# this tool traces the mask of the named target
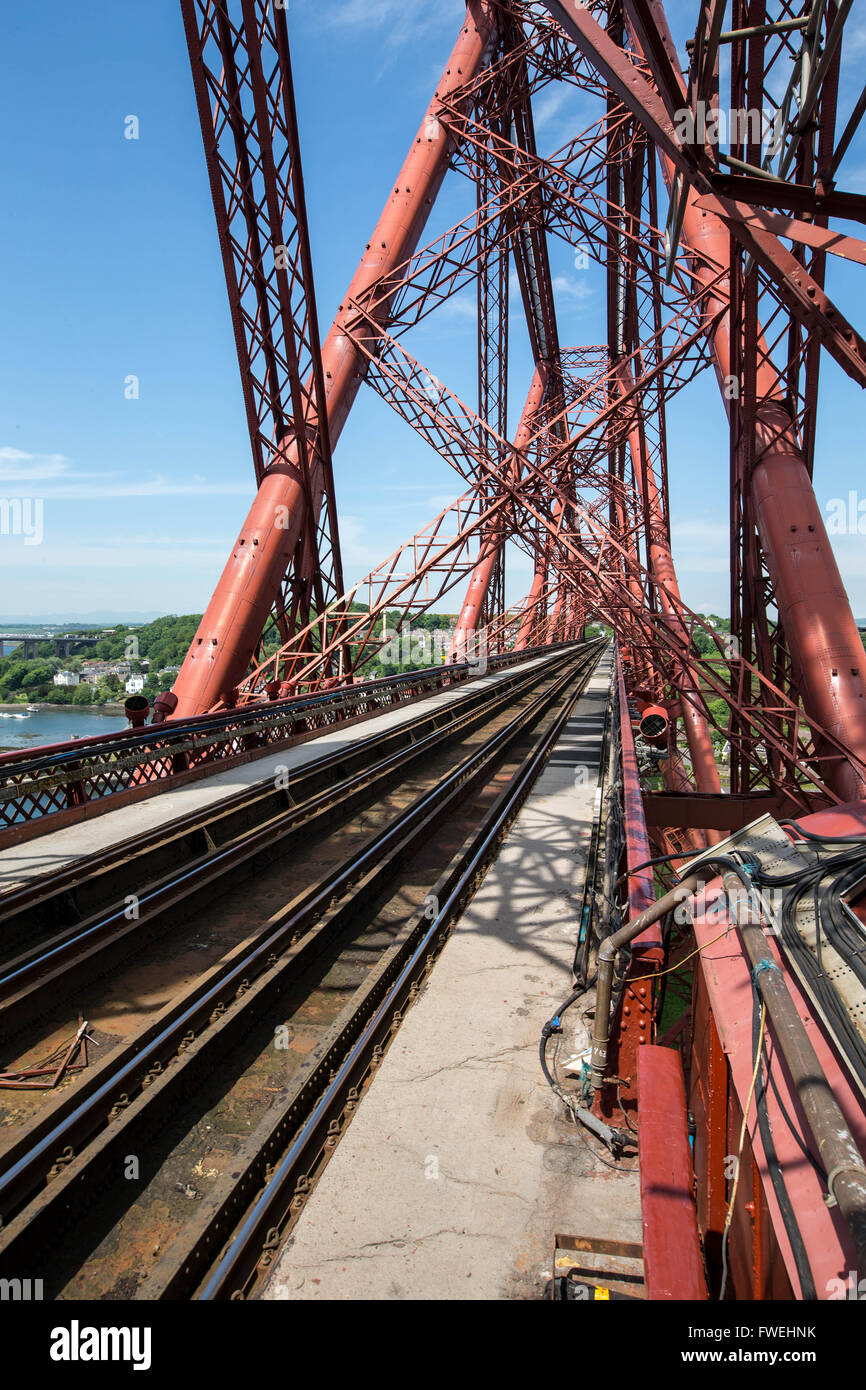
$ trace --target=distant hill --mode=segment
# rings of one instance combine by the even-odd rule
[[[53,613],[32,615],[0,613],[0,624],[8,628],[16,627],[25,628],[36,626],[67,626],[74,629],[120,625],[149,623],[163,616],[157,611],[121,613],[115,610],[96,611],[82,614],[59,610]]]
[[[78,672],[89,662],[123,663],[126,668],[145,675],[144,694],[151,702],[159,691],[171,688],[201,620],[201,614],[161,615],[147,622],[141,613],[122,621],[89,613],[86,618],[23,618],[19,613],[13,621],[0,619],[7,632],[18,629],[60,628],[65,632],[106,629],[96,644],[62,657],[57,648],[45,642],[35,658],[24,659],[19,646],[0,659],[0,702],[22,703],[31,700],[74,705],[102,704],[123,698],[123,681],[116,673],[108,672],[96,684],[82,683],[72,686],[54,686],[54,675],[62,668]],[[428,613],[413,616],[408,626],[415,633],[440,634],[439,654],[433,657],[426,651],[415,650],[418,644],[413,638],[410,652],[397,651],[370,668],[377,676],[443,660],[449,634],[457,615]],[[394,634],[400,614],[396,611],[386,615],[388,633]],[[279,645],[276,630],[272,630],[264,646],[269,654]],[[353,611],[364,611],[360,604],[352,604]]]

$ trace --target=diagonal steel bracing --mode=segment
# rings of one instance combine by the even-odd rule
[[[385,614],[417,614],[469,582],[451,649],[456,655],[472,633],[492,650],[572,638],[592,616],[610,623],[620,641],[628,686],[663,700],[685,728],[688,762],[669,747],[670,786],[718,790],[718,734],[732,746],[731,790],[773,787],[803,804],[861,794],[866,753],[861,647],[811,486],[820,359],[828,351],[855,381],[866,383],[866,346],[824,290],[828,258],[866,262],[864,242],[830,227],[832,217],[866,218],[866,201],[833,183],[863,109],[853,112],[841,140],[834,127],[842,29],[850,6],[801,5],[802,20],[738,39],[752,12],[744,0],[695,4],[697,28],[684,81],[659,0],[470,3],[452,55],[329,334],[318,344],[285,23],[253,0],[182,0],[239,352],[259,491],[176,687],[181,713],[211,708],[239,685],[241,702],[360,675],[382,640]],[[364,381],[454,468],[467,492],[355,587],[341,583],[329,452]],[[673,397],[711,362],[721,385],[731,433],[732,642],[726,642],[681,599],[670,535],[667,411]],[[478,306],[478,410],[472,410],[405,349],[401,335],[471,284]],[[606,279],[608,342],[602,349],[560,347],[549,249],[556,241],[580,250]],[[721,149],[704,134],[685,137],[681,118],[719,107],[718,45],[730,44],[731,105],[770,101],[785,63],[798,74],[800,102],[779,101],[774,154],[747,132]],[[595,104],[596,115],[552,155],[537,149],[533,105],[555,83]],[[508,439],[509,270],[514,267],[535,374],[516,434]],[[474,186],[472,212],[423,247],[423,229],[449,165]],[[502,566],[506,538],[534,560],[533,588],[520,604],[506,607]],[[277,229],[290,251],[288,269],[276,277],[267,258]],[[280,647],[265,658],[260,643],[271,613],[278,620]]]

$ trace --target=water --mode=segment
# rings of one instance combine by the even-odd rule
[[[64,742],[76,737],[83,738],[104,735],[128,727],[128,722],[123,715],[102,714],[86,709],[42,710],[20,718],[24,711],[22,707],[15,711],[0,710],[0,750],[34,748],[40,745]]]

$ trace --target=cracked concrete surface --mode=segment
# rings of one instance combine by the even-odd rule
[[[441,955],[427,985],[406,1018],[277,1263],[263,1297],[270,1299],[530,1299],[543,1297],[550,1276],[555,1232],[641,1240],[638,1176],[606,1167],[564,1114],[539,1071],[538,1044],[542,1026],[570,991],[585,861],[598,776],[598,756],[610,681],[609,656],[596,671],[544,773],[513,826],[498,857]],[[562,1057],[579,1045],[574,1035],[562,1040]],[[567,1017],[581,1029],[577,1005]]]

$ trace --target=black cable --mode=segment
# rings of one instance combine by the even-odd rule
[[[755,1093],[759,1127],[769,1172],[795,1260],[803,1298],[812,1302],[817,1296],[803,1238],[786,1187],[775,1149],[766,1103],[766,1085],[762,1066],[759,1070]],[[791,917],[792,910],[802,895],[824,879],[832,869],[841,865],[853,873],[852,853],[846,853],[819,864],[809,872],[795,876],[791,891],[784,896],[782,913],[783,929],[792,943],[795,936],[800,949],[809,955],[814,970],[814,960],[799,935]],[[751,896],[756,881],[781,884],[793,876],[784,875],[777,878],[748,871],[728,854],[720,854],[707,857],[707,866],[723,867],[738,877]],[[757,1052],[760,1029],[760,992],[753,976],[753,1053]],[[769,1061],[762,1046],[762,1062],[770,1072]],[[857,856],[862,869],[862,849]],[[833,882],[839,883],[839,874]]]
[[[789,886],[800,883],[806,878],[813,879],[816,874],[820,877],[825,877],[835,868],[843,869],[856,863],[864,864],[864,847],[858,847],[817,862],[805,869],[801,868],[786,873],[773,875],[759,869],[754,875],[755,880],[762,885],[778,887]]]
[[[846,851],[823,860],[796,874],[770,875],[760,871],[752,873],[755,883],[785,889],[777,916],[780,929],[780,944],[810,990],[834,1033],[842,1054],[855,1077],[866,1088],[866,1043],[839,994],[826,973],[823,946],[825,940],[845,962],[862,985],[866,988],[866,937],[841,909],[841,894],[861,879],[864,871],[864,847],[856,843]],[[805,944],[797,925],[797,911],[807,894],[812,896],[815,920],[815,953]]]
[[[796,820],[786,818],[778,821],[779,826],[794,828],[801,837],[805,839],[822,843],[861,843],[866,842],[866,834],[853,834],[849,836],[835,836],[819,835],[806,829]]]
[[[627,868],[617,879],[614,886],[618,886],[622,881],[637,874],[645,868],[677,859],[695,857],[695,850],[690,850],[653,857],[633,867]]]
[[[574,1099],[566,1094],[551,1072],[547,1062],[547,1047],[550,1036],[560,1031],[562,1015],[582,994],[586,993],[596,979],[595,973],[586,985],[573,991],[558,1011],[544,1024],[539,1042],[539,1060],[543,1074],[549,1086],[566,1107],[574,1119],[580,1136],[584,1141],[589,1152],[608,1166],[619,1172],[636,1171],[629,1169],[623,1169],[617,1164],[608,1162],[587,1143],[581,1127],[581,1122]],[[628,1142],[633,1140],[630,1132],[607,1126],[613,1138],[613,1151],[615,1157],[617,1149],[622,1150]]]
[[[791,1245],[804,1299],[812,1302],[817,1296],[803,1238],[787,1190],[774,1145],[766,1103],[766,1083],[760,1066],[755,1094],[759,1128],[769,1171],[780,1210]],[[709,855],[705,862],[716,867],[723,867],[738,877],[751,896],[758,875],[749,872],[729,854]],[[760,992],[753,973],[753,1055],[757,1054],[760,1031]],[[812,875],[801,875],[801,893],[811,886]],[[769,1062],[762,1046],[762,1061],[769,1071]]]
[[[770,1065],[762,1043],[761,1050],[761,1059],[755,1092],[756,1107],[762,1143],[772,1183],[782,1217],[790,1242],[804,1301],[816,1301],[817,1295],[805,1245],[787,1189],[775,1149],[766,1102],[766,1088],[763,1071],[765,1064],[769,1075]],[[757,981],[753,978],[753,1001],[752,1046],[753,1056],[757,1053],[760,1036],[760,1005],[762,1001]]]
[[[781,1114],[793,1138],[804,1156],[810,1163],[823,1185],[826,1186],[827,1174],[823,1166],[809,1148],[807,1143],[794,1123],[784,1103],[772,1070],[768,1064],[767,1077]]]

